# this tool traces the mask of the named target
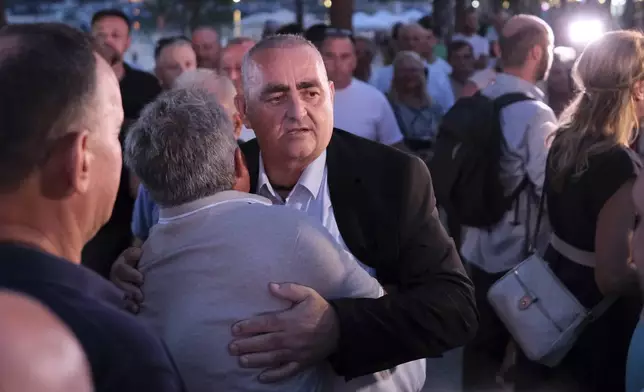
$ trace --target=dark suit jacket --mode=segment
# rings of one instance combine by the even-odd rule
[[[375,269],[380,284],[396,286],[396,291],[378,299],[360,299],[350,298],[331,301],[340,321],[340,341],[336,352],[329,359],[338,375],[351,378],[391,368],[399,364],[422,358],[439,356],[446,351],[465,344],[474,336],[478,323],[472,287],[454,245],[439,221],[429,171],[421,160],[394,149],[353,135],[341,130],[335,129],[327,151],[328,186],[336,220],[342,237],[352,254],[365,264]],[[251,190],[256,193],[258,172],[259,148],[257,141],[253,140],[242,145],[251,176]]]

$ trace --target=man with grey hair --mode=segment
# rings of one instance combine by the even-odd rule
[[[333,83],[329,82],[321,55],[313,45],[302,37],[277,35],[263,39],[246,54],[243,67],[243,95],[236,96],[236,104],[246,124],[256,132],[257,138],[241,145],[248,164],[252,191],[278,204],[304,211],[322,223],[337,243],[360,262],[364,269],[386,286],[389,294],[379,298],[342,298],[329,301],[314,289],[300,284],[270,285],[271,294],[292,303],[290,310],[266,313],[235,323],[229,351],[244,369],[263,369],[259,379],[262,383],[274,383],[304,371],[310,366],[327,359],[337,374],[349,380],[380,371],[423,358],[436,357],[467,342],[476,331],[478,320],[472,286],[453,243],[439,221],[431,180],[427,167],[420,159],[333,127]],[[112,279],[140,305],[143,295],[136,288],[143,276],[132,272],[135,258],[127,255],[118,259],[112,270]],[[424,381],[424,368],[414,375],[395,368],[392,377],[381,379],[383,390],[399,391],[420,390]]]
[[[310,287],[329,299],[347,297],[376,298],[384,294],[382,287],[337,244],[322,225],[302,212],[282,206],[271,206],[270,200],[249,193],[250,181],[243,157],[232,134],[232,125],[225,111],[210,93],[198,89],[176,89],[162,95],[146,108],[128,136],[124,149],[126,163],[137,175],[161,208],[159,221],[144,244],[139,268],[146,278],[142,288],[146,300],[138,316],[150,325],[164,339],[190,392],[227,391],[326,391],[335,378],[326,364],[321,362],[277,385],[257,383],[261,369],[239,369],[236,359],[227,353],[231,326],[240,319],[267,312],[287,310],[290,305],[288,301],[271,296],[267,290],[269,283],[276,281],[297,281]]]
[[[175,81],[173,85],[174,89],[197,88],[203,89],[213,95],[223,107],[226,113],[234,124],[233,133],[235,138],[239,139],[243,123],[234,103],[234,98],[236,94],[236,90],[232,82],[227,77],[217,74],[215,70],[199,68],[194,70],[184,72]],[[159,212],[158,206],[152,199],[148,191],[143,185],[139,185],[133,211],[131,228],[135,238],[134,243],[139,246],[148,237],[150,229],[158,222]]]

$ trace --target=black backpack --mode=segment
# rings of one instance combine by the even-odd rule
[[[443,118],[435,144],[433,157],[429,165],[438,204],[445,209],[449,217],[462,225],[481,228],[488,228],[498,223],[512,206],[513,202],[528,183],[524,180],[521,184],[510,196],[506,196],[506,192],[500,181],[500,159],[505,148],[505,139],[501,130],[500,115],[501,109],[515,103],[532,99],[524,94],[514,93],[504,95],[492,100],[479,92],[473,96],[459,99]]]

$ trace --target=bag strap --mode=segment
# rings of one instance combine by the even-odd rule
[[[493,100],[496,111],[498,112],[502,109],[513,104],[524,101],[531,101],[535,99],[523,93],[515,92],[517,93],[510,93],[504,94],[498,97]]]
[[[530,255],[536,253],[536,245],[538,241],[538,237],[540,230],[545,209],[546,195],[545,186],[545,182],[541,193],[538,207],[537,218],[534,231],[530,236],[528,228],[530,224],[529,214],[530,214],[531,209],[529,196],[527,199],[527,210],[528,218],[526,224],[527,248],[527,254]]]
[[[393,112],[403,137],[406,141],[408,133],[406,126],[399,111],[399,109],[398,105],[394,102],[389,93],[387,93],[386,96],[387,100],[388,100]]]

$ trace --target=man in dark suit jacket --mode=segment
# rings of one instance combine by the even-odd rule
[[[251,190],[279,204],[286,204],[322,219],[329,232],[376,276],[389,292],[379,299],[335,299],[328,302],[312,289],[293,283],[269,284],[270,294],[294,304],[288,310],[255,316],[232,325],[231,355],[238,356],[241,367],[265,369],[259,376],[260,382],[274,382],[292,376],[307,366],[329,360],[337,374],[349,379],[392,368],[397,365],[422,358],[439,356],[446,351],[465,344],[475,334],[478,322],[471,282],[467,277],[453,243],[439,222],[428,169],[420,159],[333,128],[333,84],[328,81],[321,56],[311,43],[298,36],[280,35],[264,39],[248,52],[243,65],[243,94],[236,97],[236,104],[248,127],[255,131],[257,138],[242,145],[251,177]],[[112,270],[112,279],[132,295],[134,302],[141,302],[140,292],[130,289],[143,279],[120,258]]]
[[[353,255],[364,264],[375,269],[377,280],[394,291],[379,299],[341,299],[330,301],[338,317],[340,328],[340,340],[330,362],[338,374],[351,378],[389,368],[414,359],[439,356],[450,349],[465,344],[476,330],[477,318],[473,301],[473,287],[466,275],[454,246],[438,219],[430,176],[426,166],[421,160],[384,145],[367,140],[335,128],[327,150],[328,184],[335,217],[343,239]],[[259,145],[254,138],[242,145],[251,178],[251,191],[257,190],[259,158]]]

